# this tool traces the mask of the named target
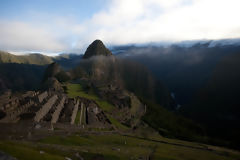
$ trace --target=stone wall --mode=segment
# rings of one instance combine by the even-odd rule
[[[31,98],[36,96],[40,93],[38,92],[32,91],[29,91],[25,92],[22,96],[22,98],[31,97]]]
[[[48,97],[48,92],[46,91],[42,93],[38,96],[39,103],[40,102],[41,103],[44,99]]]
[[[52,115],[52,118],[51,123],[56,123],[58,121],[61,110],[64,108],[64,105],[66,98],[64,95],[63,97],[58,105],[56,109]]]
[[[78,99],[74,107],[71,118],[71,124],[74,124],[76,116],[78,111],[79,102]]]
[[[49,111],[54,104],[58,98],[58,97],[57,95],[53,95],[42,107],[36,114],[35,118],[34,116],[34,121],[39,122]]]
[[[8,115],[3,119],[2,118],[0,122],[12,122],[17,121],[19,117],[18,116],[23,113],[27,111],[28,108],[34,104],[34,102],[30,100],[31,101],[29,101],[23,105],[20,106],[14,110],[12,111],[8,111],[10,112],[6,114]]]

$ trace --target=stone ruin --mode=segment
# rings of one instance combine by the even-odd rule
[[[83,128],[85,126],[102,128],[111,127],[111,123],[110,122],[104,113],[94,101],[87,99],[79,97],[75,98],[69,98],[64,94],[59,92],[49,91],[51,90],[41,92],[29,91],[23,94],[19,95],[12,94],[10,90],[6,92],[0,96],[0,111],[4,113],[4,116],[0,117],[0,123],[16,123],[20,121],[30,121],[33,123],[37,123],[46,122],[52,124],[67,124]]]

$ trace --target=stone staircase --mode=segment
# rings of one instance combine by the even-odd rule
[[[40,121],[49,111],[56,101],[57,101],[58,97],[57,95],[53,95],[42,107],[37,113],[36,111],[36,116],[34,117],[34,121],[36,122],[40,122]]]

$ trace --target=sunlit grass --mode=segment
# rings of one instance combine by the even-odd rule
[[[102,100],[96,95],[93,93],[86,93],[83,89],[81,85],[82,84],[74,84],[70,83],[68,84],[67,85],[67,92],[69,97],[73,98],[78,96],[89,99],[94,100],[104,111],[111,112],[114,108],[114,106],[106,101]]]
[[[106,101],[102,100],[96,95],[93,93],[86,93],[81,85],[82,84],[74,84],[70,83],[68,84],[67,85],[67,90],[68,96],[73,98],[78,96],[93,100],[105,111],[109,113],[109,112],[113,111],[114,107],[114,106]],[[125,130],[129,129],[128,128],[116,120],[116,119],[109,115],[107,115],[107,116],[110,121],[117,129]],[[80,120],[80,113],[78,110],[77,116],[75,120],[75,124],[78,124]]]
[[[121,130],[128,130],[129,128],[122,124],[114,118],[112,116],[108,115],[107,116],[108,118],[112,124],[116,127]]]

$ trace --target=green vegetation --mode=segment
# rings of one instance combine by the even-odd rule
[[[62,82],[66,82],[70,80],[70,76],[66,74],[66,72],[65,71],[61,71],[54,76],[56,77],[58,81],[62,83]]]
[[[99,135],[95,135],[89,134],[86,136],[82,136],[78,135],[65,137],[58,136],[54,136],[50,137],[40,140],[40,143],[51,145],[58,145],[62,148],[74,149],[79,151],[79,153],[86,152],[89,154],[102,155],[106,159],[112,159],[110,160],[120,159],[124,160],[131,159],[136,159],[149,157],[154,160],[192,160],[229,160],[240,159],[240,153],[233,151],[221,148],[211,148],[211,146],[200,144],[187,142],[171,139],[161,138],[157,138],[161,141],[154,141],[147,139],[139,138],[130,136],[126,136],[115,134]],[[87,157],[83,154],[84,159],[92,159]],[[213,150],[208,150],[205,148],[210,148]]]
[[[116,127],[121,130],[127,130],[130,129],[116,120],[116,119],[109,115],[107,115],[108,118],[112,124]]]
[[[0,150],[1,150],[20,160],[33,160],[31,159],[38,160],[64,160],[64,157],[56,154],[46,153],[46,152],[42,154],[39,152],[42,150],[39,150],[35,149],[30,146],[25,146],[18,143],[8,142],[0,142]]]
[[[109,113],[110,112],[114,109],[114,106],[106,101],[105,101],[101,99],[96,95],[93,93],[86,93],[83,88],[81,84],[74,84],[68,83],[67,86],[67,90],[68,96],[73,98],[78,96],[93,100],[105,111]],[[125,130],[130,129],[119,122],[114,118],[108,114],[107,115],[107,116],[110,121],[116,128],[121,130]],[[78,111],[77,116],[75,122],[75,124],[78,124],[80,120],[80,111]]]
[[[182,116],[167,110],[161,106],[145,100],[146,101],[142,100],[147,106],[147,113],[144,115],[143,120],[153,128],[157,130],[160,134],[168,137],[177,138],[194,141],[200,141],[205,142],[205,133],[203,128],[199,125],[190,120],[185,118]]]
[[[80,122],[80,114],[81,114],[80,110],[78,110],[75,121],[75,124],[79,124]]]
[[[201,89],[190,103],[180,108],[180,112],[185,116],[190,118],[205,125],[208,135],[212,137],[210,142],[213,144],[224,145],[228,147],[240,149],[240,113],[240,103],[239,99],[240,87],[239,83],[240,81],[240,55],[237,51],[236,53],[225,56],[218,62],[213,70],[211,75],[208,79],[208,82]],[[219,139],[216,141],[212,139]]]
[[[78,96],[81,97],[93,100],[105,111],[107,112],[111,112],[114,108],[114,106],[106,101],[105,101],[101,99],[96,95],[93,93],[86,93],[83,88],[81,84],[76,84],[68,83],[67,86],[67,92],[69,97],[73,98]]]
[[[234,160],[240,158],[240,154],[239,152],[217,147],[209,146],[201,144],[181,141],[177,140],[158,137],[158,140],[153,141],[149,139],[138,138],[131,136],[127,136],[116,134],[111,134],[99,135],[89,134],[87,135],[57,136],[52,136],[44,138],[38,141],[30,142],[32,141],[0,141],[0,150],[7,153],[20,160],[62,160],[68,157],[74,160],[80,159],[75,155],[77,153],[86,160],[102,159],[107,160],[125,160],[130,159],[135,160],[149,157],[153,160],[221,160]]]

